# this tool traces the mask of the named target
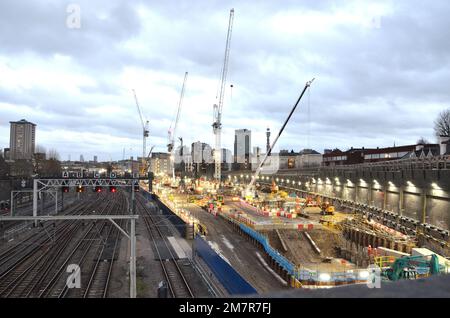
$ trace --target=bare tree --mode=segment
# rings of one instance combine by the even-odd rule
[[[50,159],[44,161],[40,172],[39,173],[40,176],[47,177],[58,177],[60,176],[62,171],[60,162],[58,160],[54,159]]]
[[[10,173],[12,176],[21,177],[29,177],[32,175],[33,171],[33,165],[31,161],[30,160],[20,159],[16,159],[10,166]]]
[[[45,147],[41,145],[37,144],[39,145],[36,145],[35,149],[35,153],[41,153],[45,154],[47,152]]]
[[[51,149],[48,150],[47,155],[47,159],[49,160],[53,160],[51,159],[58,161],[59,161],[60,157],[59,154],[56,149],[51,148]]]
[[[416,143],[419,145],[427,145],[431,143],[426,139],[427,138],[421,137],[419,138],[421,139],[418,139]]]
[[[438,118],[435,120],[434,125],[434,129],[436,136],[450,136],[450,108],[449,108],[439,113]]]
[[[0,178],[3,178],[9,175],[10,170],[9,165],[5,162],[4,158],[0,156]]]

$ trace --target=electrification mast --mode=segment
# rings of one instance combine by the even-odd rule
[[[224,96],[228,66],[232,29],[234,17],[234,9],[230,9],[229,22],[227,37],[226,41],[224,61],[222,70],[221,75],[221,83],[219,96],[218,100],[218,104],[214,104],[213,109],[213,119],[214,121],[212,125],[215,138],[215,148],[214,152],[215,170],[214,177],[218,182],[220,186],[221,178],[221,133],[222,125],[221,121]]]

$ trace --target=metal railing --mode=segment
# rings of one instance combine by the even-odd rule
[[[411,170],[432,170],[436,169],[441,170],[446,170],[450,169],[450,154],[445,156],[439,156],[424,158],[414,158],[393,160],[387,161],[364,163],[360,164],[346,165],[328,166],[324,166],[320,167],[319,171],[342,170],[355,170],[362,169],[372,171],[388,171]]]
[[[356,164],[347,165],[325,166],[305,168],[285,169],[280,169],[275,172],[274,175],[282,175],[301,176],[316,175],[322,172],[347,171],[363,170],[368,171],[395,171],[428,170],[450,170],[450,155],[446,155],[444,156],[440,156],[421,158],[415,158],[401,159],[385,161]],[[241,170],[239,171],[231,171],[224,174],[252,174],[254,170]]]

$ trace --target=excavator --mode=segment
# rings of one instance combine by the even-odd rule
[[[321,204],[321,215],[334,215],[335,209],[336,208],[327,201],[326,201]]]
[[[395,260],[391,267],[387,269],[384,273],[391,281],[396,281],[400,279],[416,279],[420,275],[435,275],[440,273],[441,269],[438,258],[435,253],[430,256],[408,256],[399,258]]]
[[[150,167],[149,163],[152,152],[155,146],[152,146],[146,158],[144,159],[142,164],[140,168],[140,175],[143,176],[147,175],[148,171],[150,168]]]

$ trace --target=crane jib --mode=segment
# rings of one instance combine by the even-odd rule
[[[306,83],[304,88],[295,104],[291,110],[287,118],[281,128],[279,132],[263,159],[260,163],[253,176],[249,184],[246,188],[246,193],[250,193],[251,189],[259,174],[261,169],[268,157],[271,153],[277,141],[281,135],[295,110],[297,107],[304,94],[310,85],[311,85],[315,78],[313,78],[313,79],[307,82]]]

